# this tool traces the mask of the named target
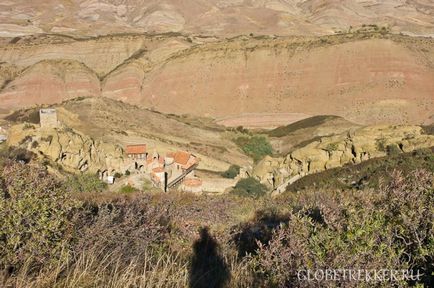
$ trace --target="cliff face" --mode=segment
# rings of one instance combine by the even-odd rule
[[[357,123],[367,124],[387,122],[392,123],[418,123],[428,118],[434,112],[434,101],[432,97],[434,90],[434,69],[422,63],[420,58],[410,50],[390,40],[378,39],[371,39],[316,47],[311,43],[291,43],[278,41],[229,43],[225,46],[204,48],[188,54],[181,55],[160,68],[150,72],[144,80],[141,95],[130,94],[128,99],[168,113],[203,113],[218,117],[241,113],[270,112],[274,113],[283,112],[303,113],[309,115],[338,115]]]
[[[415,126],[371,126],[357,129],[340,135],[322,138],[292,152],[285,157],[275,158],[267,157],[260,162],[253,171],[253,175],[269,186],[277,187],[289,179],[296,176],[303,176],[323,171],[331,168],[340,167],[346,164],[355,164],[372,158],[386,156],[388,151],[390,153],[409,152],[419,148],[425,148],[434,146],[434,136],[423,134],[421,127]]]
[[[67,38],[44,38],[34,45],[26,42],[5,45],[0,50],[0,61],[5,68],[0,70],[3,87],[0,91],[1,108],[13,109],[44,103],[52,103],[79,96],[104,96],[168,113],[189,114],[218,118],[246,113],[289,113],[308,115],[338,115],[356,123],[365,124],[389,123],[398,124],[420,124],[426,122],[434,113],[434,49],[433,40],[387,35],[375,34],[352,34],[320,38],[239,37],[234,39],[215,40],[205,43],[203,38],[195,38],[160,36],[156,37],[136,36],[113,36],[80,41]]]
[[[91,96],[95,97],[100,95],[100,83],[96,74],[83,64],[75,61],[67,60],[44,60],[33,65],[24,71],[4,89],[1,97],[3,107],[28,107],[37,104],[51,104],[78,97],[87,96]]]
[[[35,39],[22,38],[28,43],[17,42],[16,45],[5,45],[0,48],[0,60],[11,63],[19,67],[28,67],[41,61],[50,60],[57,60],[61,59],[79,62],[83,64],[100,76],[104,75],[115,68],[131,56],[144,45],[145,40],[141,37],[122,37],[124,38],[108,37],[90,39],[83,41],[70,38],[60,37],[46,37],[42,36],[41,40]]]

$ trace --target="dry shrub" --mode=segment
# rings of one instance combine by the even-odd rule
[[[431,274],[433,270],[434,240],[434,207],[432,183],[432,173],[418,170],[407,177],[396,171],[392,174],[392,181],[386,185],[382,185],[378,191],[361,191],[355,194],[323,195],[328,200],[315,207],[319,213],[312,213],[312,207],[306,205],[291,214],[288,222],[276,230],[269,243],[259,243],[259,250],[253,266],[263,285],[273,287],[306,287],[321,286],[370,287],[373,283],[347,282],[325,282],[316,283],[298,280],[297,272],[301,270],[314,269],[418,269],[426,276],[421,281],[428,285],[432,284]],[[401,282],[393,284],[400,286],[407,286],[413,283]],[[377,286],[389,287],[392,283],[376,283]]]
[[[124,263],[128,263],[134,259],[141,259],[146,256],[145,252],[151,247],[160,245],[169,236],[171,215],[169,205],[152,205],[149,196],[142,195],[137,197],[132,201],[125,198],[117,198],[108,203],[93,204],[89,203],[85,204],[83,209],[75,214],[76,242],[74,246],[74,252],[79,255],[83,252],[92,248],[101,253],[97,254],[103,256],[110,254],[119,254],[119,259],[122,259]]]
[[[77,203],[69,198],[58,181],[52,177],[43,169],[13,162],[8,162],[0,173],[0,183],[3,183],[0,188],[0,270],[7,270],[12,273],[26,262],[32,269],[41,265],[46,265],[65,256],[64,244],[72,238],[72,224],[70,220],[72,212]]]
[[[106,193],[80,194],[80,206],[65,193],[62,185],[43,170],[31,166],[8,162],[0,176],[0,249],[2,270],[8,272],[0,275],[0,287],[184,287],[192,286],[227,287],[370,287],[373,283],[347,282],[308,282],[297,279],[297,272],[303,269],[328,269],[333,268],[360,269],[418,269],[427,276],[421,281],[428,287],[433,284],[429,278],[433,270],[434,240],[434,198],[432,184],[432,173],[420,170],[406,177],[399,172],[392,173],[390,182],[382,184],[377,190],[341,191],[309,191],[275,199],[263,198],[259,201],[231,196],[217,197],[163,194],[148,196],[137,193],[113,196]],[[262,207],[248,223],[239,224],[239,216],[233,213],[244,211],[243,205],[248,208],[249,214]],[[395,283],[376,283],[375,286],[408,286],[416,283],[399,282]],[[198,239],[197,228],[208,225],[213,232],[204,232]]]
[[[239,258],[248,255],[256,254],[260,243],[268,243],[272,238],[274,230],[279,227],[282,223],[286,223],[289,219],[287,215],[280,214],[271,209],[261,210],[256,212],[252,220],[241,224],[233,228],[233,233],[232,240],[236,247]]]

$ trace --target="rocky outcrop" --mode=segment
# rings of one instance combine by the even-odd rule
[[[256,177],[263,183],[273,188],[277,188],[290,178],[297,176],[303,176],[333,168],[340,167],[346,164],[355,164],[372,158],[385,156],[389,153],[409,152],[419,148],[434,147],[434,136],[423,134],[422,128],[418,126],[371,126],[354,130],[336,136],[324,137],[292,152],[285,157],[275,158],[268,156],[258,163],[254,169],[253,174]]]
[[[63,127],[52,129],[43,129],[31,124],[22,124],[10,127],[7,145],[23,147],[33,152],[41,158],[46,158],[59,165],[65,170],[74,173],[82,172],[93,173],[98,173],[102,176],[112,175],[116,172],[124,172],[129,168],[130,162],[124,156],[122,148],[115,145],[94,140],[70,128]]]

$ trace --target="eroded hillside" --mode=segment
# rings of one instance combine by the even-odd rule
[[[215,118],[240,117],[254,113],[258,114],[287,113],[293,121],[300,120],[294,116],[337,115],[359,124],[396,123],[420,124],[429,122],[434,110],[434,49],[433,40],[429,38],[415,38],[390,34],[383,32],[359,32],[318,38],[300,37],[256,37],[242,36],[230,39],[219,39],[163,35],[157,36],[133,35],[101,37],[87,40],[53,36],[46,36],[31,40],[24,38],[2,46],[0,52],[2,90],[0,94],[3,109],[15,109],[36,104],[53,103],[80,96],[103,96],[168,113],[208,116]]]
[[[432,35],[434,26],[433,17],[434,6],[431,0],[372,0],[366,1],[346,0],[342,1],[320,0],[166,0],[78,0],[74,1],[58,0],[16,0],[0,2],[0,36],[18,36],[39,33],[67,33],[73,35],[97,35],[126,32],[178,32],[220,35],[234,35],[250,33],[289,35],[323,35],[365,24],[378,23],[389,26],[395,31],[423,35]]]

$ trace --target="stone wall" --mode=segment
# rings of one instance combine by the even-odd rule
[[[227,190],[236,186],[237,181],[236,179],[232,179],[212,178],[206,178],[208,179],[203,179],[202,190],[203,192],[216,193],[223,193],[229,191]]]

